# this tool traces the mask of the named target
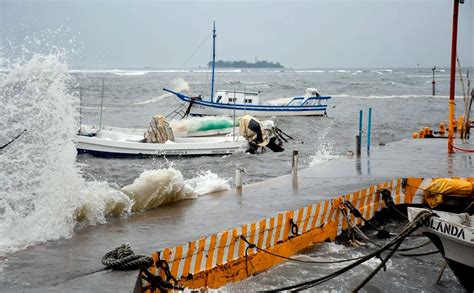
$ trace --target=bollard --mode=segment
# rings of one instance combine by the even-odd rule
[[[361,155],[361,137],[358,135],[356,135],[356,155],[359,156]]]
[[[442,121],[439,125],[439,135],[441,136],[445,136],[446,128],[444,123]]]
[[[244,172],[244,170],[239,168],[237,168],[235,172],[235,186],[237,189],[241,189],[242,187],[242,175]]]
[[[371,137],[371,122],[372,112],[372,108],[369,108],[368,117],[368,122],[367,139],[367,151],[370,151]]]
[[[297,174],[298,166],[298,150],[294,150],[293,152],[292,161],[292,174],[296,175]]]

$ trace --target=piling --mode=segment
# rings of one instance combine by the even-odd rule
[[[367,149],[368,153],[370,151],[371,137],[371,122],[372,108],[369,108],[368,117],[368,121],[367,138]]]
[[[292,173],[293,175],[297,175],[298,165],[298,150],[293,150],[292,163]]]
[[[432,95],[435,96],[435,73],[436,67],[435,65],[432,69],[433,73],[432,88]]]
[[[356,135],[356,155],[359,156],[361,155],[361,139],[359,135]]]
[[[237,189],[241,189],[242,187],[242,179],[243,169],[237,168],[235,172],[235,186]]]

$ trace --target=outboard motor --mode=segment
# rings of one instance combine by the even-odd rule
[[[255,118],[249,115],[245,115],[240,119],[239,128],[240,135],[247,139],[249,143],[249,149],[246,151],[252,154],[256,154],[258,150],[261,146],[262,148],[267,147],[275,152],[280,152],[284,150],[281,146],[282,145],[281,141],[276,137],[269,138],[269,134],[262,126],[261,122]]]

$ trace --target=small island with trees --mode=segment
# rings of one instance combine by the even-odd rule
[[[275,63],[263,60],[261,61],[255,61],[254,63],[250,63],[246,61],[243,60],[239,61],[226,61],[220,60],[215,62],[215,67],[220,68],[285,68],[278,62]],[[207,64],[209,68],[210,67],[212,66],[212,61]]]

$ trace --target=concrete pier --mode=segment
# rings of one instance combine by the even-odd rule
[[[106,292],[111,291],[133,291],[138,271],[119,272],[115,271],[104,271],[100,261],[104,253],[128,241],[136,254],[149,254],[164,247],[173,246],[266,217],[274,216],[278,212],[298,208],[325,199],[360,189],[383,181],[400,177],[431,177],[472,176],[474,172],[474,164],[473,153],[458,153],[447,155],[446,139],[427,139],[423,140],[407,140],[388,144],[371,150],[370,156],[366,155],[346,157],[326,162],[310,168],[298,171],[298,183],[296,188],[291,174],[279,177],[259,183],[245,186],[238,193],[235,189],[203,196],[197,199],[178,202],[126,218],[112,219],[107,224],[79,229],[72,238],[58,241],[53,241],[26,249],[0,261],[5,264],[0,268],[0,291],[62,291]],[[474,149],[473,143],[461,145],[460,140],[454,143],[468,149]]]

